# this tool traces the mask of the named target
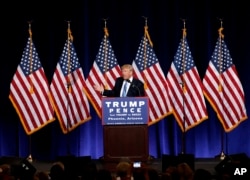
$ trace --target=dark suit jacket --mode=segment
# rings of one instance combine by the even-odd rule
[[[145,96],[145,93],[144,86],[143,82],[138,79],[133,78],[132,82],[131,83],[127,93],[127,97],[132,97]],[[120,93],[123,83],[124,79],[122,77],[118,77],[116,80],[114,87],[112,90],[104,90],[103,95],[103,96],[114,97],[120,97]]]

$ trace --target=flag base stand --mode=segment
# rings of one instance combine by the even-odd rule
[[[27,158],[27,161],[30,163],[34,162],[33,161],[31,153]]]
[[[216,159],[224,160],[226,156],[226,155],[223,150],[220,154],[215,156]]]

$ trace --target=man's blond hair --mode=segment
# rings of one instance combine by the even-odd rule
[[[125,65],[121,66],[121,69],[128,69],[132,71],[133,71],[133,68],[131,64],[123,64]]]

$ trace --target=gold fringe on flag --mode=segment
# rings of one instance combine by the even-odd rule
[[[32,32],[30,27],[28,31],[29,33],[29,35],[32,39]]]
[[[224,28],[222,26],[220,29],[219,27],[218,34],[219,32],[219,37],[223,39],[224,39],[224,34],[222,32]]]
[[[222,92],[222,87],[221,82],[218,87],[218,91],[221,92]]]
[[[148,26],[144,26],[144,30],[145,36],[146,36],[148,40],[150,45],[151,45],[152,48],[153,46],[153,44],[150,37],[148,30]]]
[[[107,27],[104,27],[104,33],[107,38],[109,36],[108,29]]]
[[[30,79],[30,86],[31,86],[29,91],[31,95],[32,94],[34,93],[34,87],[32,81]]]
[[[147,39],[148,40],[151,47],[153,47],[153,44],[150,37],[148,30],[148,26],[146,24],[144,27],[144,34]],[[146,77],[143,77],[144,81],[144,88],[145,90],[148,89],[147,81]],[[146,56],[143,58],[145,58],[144,67],[146,66]]]
[[[187,34],[186,28],[181,29],[183,30],[183,38],[186,38]]]
[[[70,58],[70,52],[71,50],[69,46],[70,45],[68,42],[68,68],[67,66],[68,71],[67,82],[67,87],[68,93],[71,93],[72,89],[71,85],[71,81],[70,76],[71,76],[70,63],[71,59]],[[70,22],[68,22],[68,27],[67,31],[68,35],[68,39],[72,42],[73,42],[73,37],[70,27]]]
[[[145,90],[148,89],[147,82],[144,82],[144,88]]]
[[[67,32],[68,30],[68,37],[71,41],[72,43],[73,41],[73,36],[70,28],[68,26]]]
[[[224,39],[224,34],[222,32],[224,28],[222,27],[221,26],[218,30],[219,35],[220,39]],[[220,83],[218,87],[218,91],[221,92],[222,92],[222,88],[221,79],[221,74],[220,76]],[[221,51],[219,55],[220,56],[219,60],[221,61]],[[221,64],[220,62],[219,64]],[[221,73],[221,71],[219,72]]]
[[[29,48],[30,52],[30,60],[29,58],[30,62],[29,60],[30,66],[30,74],[32,71],[32,59],[33,61],[32,56],[33,58],[32,53],[32,44],[33,46],[32,37],[31,24],[29,21],[29,29],[28,30],[30,38],[30,50]],[[29,92],[30,90],[31,95],[32,94],[34,93],[34,89],[33,85],[32,80],[33,79],[29,78],[30,86],[31,86]]]
[[[186,38],[187,34],[187,29],[185,27],[185,21],[184,23],[184,28],[182,29],[183,37],[183,43],[182,44],[184,50],[185,48],[184,39]],[[186,78],[182,77],[182,87],[183,93],[186,93],[187,91],[186,86],[185,79]],[[182,52],[183,56],[183,61],[182,62],[184,73],[186,71],[185,66],[186,61],[184,60],[185,58],[186,53],[185,55],[183,50]]]

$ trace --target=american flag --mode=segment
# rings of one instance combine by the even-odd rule
[[[57,116],[60,123],[61,128],[64,134],[68,133],[77,127],[81,124],[91,119],[88,100],[83,90],[83,84],[85,80],[84,74],[79,62],[74,46],[70,37],[65,43],[59,62],[57,64],[50,87],[51,91],[51,96],[54,108]]]
[[[23,52],[20,64],[18,66],[10,85],[10,92],[9,97],[20,119],[26,133],[29,135],[35,132],[54,120],[54,113],[52,105],[49,99],[49,86],[44,70],[42,66],[37,52],[34,44],[31,37],[29,37],[25,48]]]
[[[203,86],[196,67],[187,42],[186,36],[183,36],[179,44],[174,60],[171,64],[169,72],[167,74],[167,80],[169,88],[170,99],[173,106],[173,114],[177,121],[182,131],[184,132],[197,125],[208,118],[205,101],[203,94]]]
[[[102,111],[101,107],[102,101],[102,97],[100,93],[94,90],[93,86],[96,84],[101,84],[103,85],[105,89],[112,89],[115,83],[116,78],[120,76],[121,76],[121,70],[114,53],[110,42],[108,36],[107,30],[105,27],[105,34],[100,45],[98,53],[92,67],[88,76],[86,80],[86,83],[84,87],[86,93],[89,100],[93,106],[97,114],[101,119],[102,115]]]
[[[245,100],[243,88],[240,81],[236,68],[233,62],[226,44],[223,38],[218,38],[215,48],[204,77],[203,82],[205,88],[204,93],[205,97],[210,103],[212,107],[217,114],[217,116],[223,127],[226,132],[228,132],[232,130],[239,125],[242,121],[247,119],[247,115],[245,105]]]
[[[145,92],[146,95],[149,99],[149,120],[148,125],[152,125],[165,117],[171,113],[171,108],[167,91],[167,83],[163,72],[161,68],[158,60],[152,46],[148,33],[144,33],[148,35],[144,36],[143,36],[136,55],[135,59],[132,64],[133,68],[134,68],[135,76],[143,82],[144,82]]]

